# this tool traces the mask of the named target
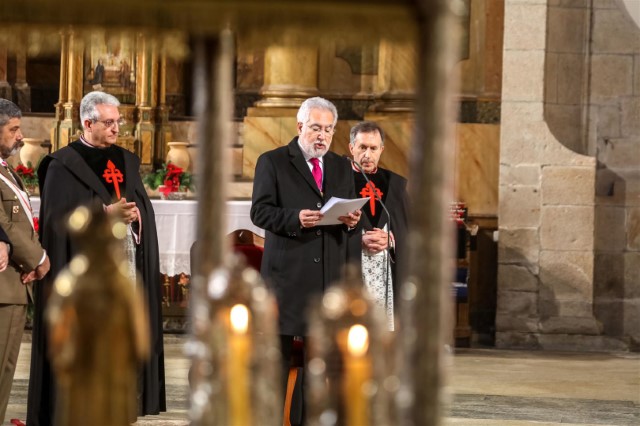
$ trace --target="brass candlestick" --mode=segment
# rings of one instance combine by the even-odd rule
[[[310,425],[341,424],[350,426],[363,425],[383,425],[394,424],[393,402],[391,396],[397,389],[398,381],[394,374],[393,353],[392,348],[393,334],[387,330],[385,312],[375,302],[366,289],[362,281],[359,268],[348,268],[346,279],[330,288],[319,302],[311,305],[318,307],[311,310],[308,348],[309,352],[308,375],[308,420]]]
[[[194,327],[197,335],[208,337],[190,343],[188,348],[194,359],[194,366],[200,379],[192,389],[191,417],[194,425],[223,425],[278,424],[281,417],[282,397],[280,393],[280,354],[278,344],[275,300],[265,287],[257,271],[246,266],[243,258],[236,254],[230,254],[222,267],[215,270],[209,275],[206,285],[206,304],[200,304],[197,310],[193,312]]]

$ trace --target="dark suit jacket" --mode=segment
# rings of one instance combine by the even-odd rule
[[[402,262],[405,260],[404,247],[406,245],[408,225],[408,209],[407,180],[403,177],[387,169],[379,168],[377,173],[386,173],[389,186],[383,201],[391,217],[391,231],[395,238],[396,244],[395,248],[391,250],[391,254],[393,262],[391,270],[393,278],[394,290],[394,295],[397,299],[398,280],[399,278],[397,272],[402,266]],[[352,234],[349,239],[349,260],[355,263],[361,263],[362,236],[361,231]],[[373,227],[367,215],[363,213],[360,222],[360,228],[370,231]],[[388,223],[388,218],[386,214],[383,214],[377,227],[383,229],[384,225]],[[366,204],[364,208],[369,208]]]
[[[38,240],[38,235],[33,228],[30,220],[19,201],[15,193],[4,181],[0,180],[0,226],[4,231],[11,242],[11,253],[9,265],[6,270],[0,273],[0,304],[28,304],[28,291],[32,285],[24,286],[19,277],[22,272],[29,272],[35,269],[43,258],[44,252]],[[0,166],[0,173],[11,180],[12,174],[4,167]],[[18,185],[25,189],[20,181]]]
[[[252,223],[266,231],[265,249],[261,267],[261,274],[275,293],[278,302],[280,335],[305,335],[307,328],[307,307],[313,297],[321,295],[330,284],[339,278],[347,259],[347,228],[344,224],[302,229],[299,220],[299,212],[304,209],[318,210],[333,196],[344,198],[355,198],[354,183],[350,163],[345,159],[330,151],[323,157],[324,167],[324,192],[319,191],[300,148],[297,136],[287,145],[262,154],[257,161],[254,181],[251,214]]]

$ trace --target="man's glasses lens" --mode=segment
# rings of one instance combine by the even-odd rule
[[[119,127],[124,125],[127,122],[123,119],[118,119],[120,120],[109,120],[99,121],[101,122],[106,126],[104,127],[110,128],[117,124]]]

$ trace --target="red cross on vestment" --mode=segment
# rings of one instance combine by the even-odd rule
[[[369,204],[372,216],[375,216],[375,206],[376,196],[381,199],[383,195],[382,191],[378,188],[377,188],[373,182],[369,181],[365,186],[360,192],[362,198],[370,197]]]
[[[107,167],[103,173],[103,177],[107,183],[113,183],[117,199],[119,200],[121,198],[120,193],[119,183],[123,183],[123,175],[120,170],[116,168],[115,164],[110,160],[107,161]]]

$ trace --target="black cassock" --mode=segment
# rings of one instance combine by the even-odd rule
[[[139,174],[140,159],[125,149],[114,145],[106,149],[91,148],[77,141],[43,159],[38,169],[41,198],[40,217],[40,241],[50,257],[51,270],[44,280],[34,286],[35,304],[33,324],[32,350],[27,413],[27,425],[32,426],[50,425],[54,420],[55,394],[55,382],[48,356],[48,342],[43,312],[55,277],[68,263],[76,253],[76,249],[70,240],[64,222],[70,212],[79,206],[98,201],[107,206],[116,200],[114,184],[105,182],[104,169],[117,169],[124,175],[119,187],[120,195],[131,201],[135,201],[141,215],[142,231],[140,244],[136,246],[136,264],[143,283],[143,292],[150,316],[150,336],[151,358],[143,364],[139,379],[142,394],[139,406],[139,415],[157,414],[166,409],[159,259],[159,255],[154,211]]]
[[[385,204],[391,218],[390,229],[394,236],[396,245],[390,252],[392,261],[391,266],[391,273],[393,277],[393,295],[397,298],[398,273],[404,260],[404,247],[407,238],[408,212],[407,179],[387,169],[379,168],[375,173],[367,174],[367,178],[373,184],[373,188],[369,187],[361,172],[354,170],[355,191],[358,198],[371,197],[373,201],[365,203],[362,209],[362,216],[359,224],[361,229],[370,230],[375,227],[382,229],[389,226],[389,219],[386,213],[373,193],[374,190]],[[350,261],[361,264],[362,232],[356,232],[349,237],[349,257]]]

